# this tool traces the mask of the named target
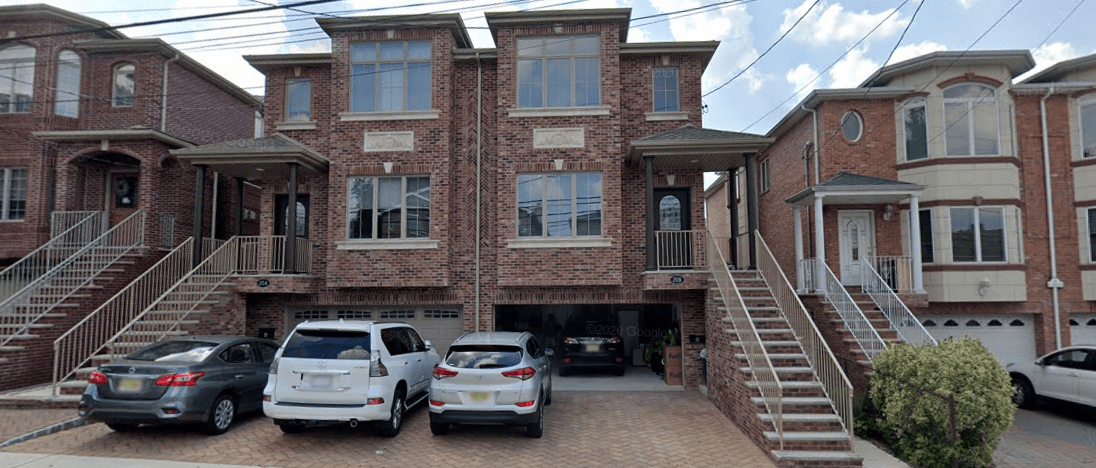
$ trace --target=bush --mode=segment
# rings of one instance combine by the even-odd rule
[[[953,460],[959,460],[959,466],[980,467],[992,465],[992,455],[1001,436],[1011,423],[1015,409],[1011,399],[1013,390],[1009,376],[987,349],[976,339],[945,340],[937,346],[891,346],[872,363],[878,371],[872,378],[870,384],[871,399],[878,411],[877,427],[889,442],[896,455],[914,465],[926,467],[950,467]],[[946,402],[938,397],[883,374],[884,372],[940,394],[955,396],[958,441],[949,441],[949,410]]]

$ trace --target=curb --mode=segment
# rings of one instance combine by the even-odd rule
[[[45,427],[36,430],[31,432],[8,440],[0,443],[0,449],[5,448],[23,442],[40,437],[75,428],[90,424],[91,422],[79,417],[77,417]]]

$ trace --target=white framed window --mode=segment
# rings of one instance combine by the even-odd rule
[[[771,185],[770,176],[769,159],[765,159],[759,163],[759,175],[758,179],[759,188],[758,186],[759,192],[763,192],[768,191]]]
[[[551,174],[520,174],[517,178],[517,194],[518,236],[523,238],[538,237],[563,237],[602,236],[602,175],[598,173],[553,173]]]
[[[679,99],[678,68],[655,67],[653,71],[654,78],[653,89],[654,112],[675,112],[679,111]]]
[[[429,238],[430,224],[430,176],[405,176],[385,177],[364,176],[348,178],[348,239],[384,239]]]
[[[944,90],[945,137],[946,155],[951,156],[984,155],[999,155],[999,132],[998,109],[995,91],[989,86],[977,83],[964,83],[952,86]]]
[[[517,38],[518,58],[517,75],[518,108],[580,107],[600,105],[600,38],[596,36],[566,36],[542,38]]]
[[[918,211],[919,220],[921,253],[922,263],[934,263],[934,251],[932,217],[931,208],[925,208]]]
[[[135,69],[134,65],[126,63],[115,66],[113,70],[113,78],[112,105],[115,107],[131,107],[134,105],[135,87]]]
[[[425,110],[431,109],[431,43],[427,41],[413,41],[365,42],[351,44],[351,85],[350,112],[371,112]]]
[[[310,121],[311,88],[311,79],[288,79],[286,82],[286,114],[285,119],[289,122],[306,122]]]
[[[950,212],[952,251],[952,262],[1007,262],[1006,250],[1005,219],[1003,207],[951,207]]]
[[[841,131],[843,135],[848,141],[853,142],[859,141],[863,133],[863,122],[861,116],[855,111],[850,110],[843,115],[841,123]]]
[[[58,56],[54,113],[59,116],[76,118],[79,114],[79,108],[81,69],[81,61],[79,55],[69,50],[60,51]]]
[[[0,113],[25,113],[30,112],[33,99],[36,50],[32,47],[19,44],[0,49]]]
[[[1096,157],[1096,95],[1091,94],[1084,97],[1079,100],[1079,125],[1081,133],[1080,137],[1082,158],[1091,158]]]
[[[26,197],[27,169],[23,168],[0,168],[0,220],[24,220],[26,212]]]
[[[908,100],[902,109],[906,161],[914,161],[928,158],[928,145],[926,111],[926,100],[923,96]]]
[[[1087,215],[1088,240],[1089,248],[1089,262],[1096,262],[1096,208],[1087,208]]]

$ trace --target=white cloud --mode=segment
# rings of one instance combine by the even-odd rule
[[[787,72],[785,79],[792,87],[797,96],[797,100],[800,100],[815,88],[817,88],[817,81],[820,77],[819,72],[815,70],[807,63],[802,63]]]
[[[898,14],[891,15],[894,9],[889,9],[876,13],[866,11],[858,12],[846,12],[844,6],[839,3],[829,4],[822,2],[817,5],[788,36],[798,41],[820,46],[838,43],[851,43],[859,40],[878,25],[882,23],[873,34],[876,38],[890,37],[901,31],[910,20]],[[780,33],[788,31],[813,3],[811,0],[805,0],[800,6],[783,12],[784,20],[780,27]]]
[[[976,1],[977,0],[958,0],[958,2],[963,8],[967,10],[971,9]]]
[[[646,30],[638,28],[630,28],[628,32],[627,42],[631,43],[646,42],[652,42],[647,33]]]
[[[920,43],[901,46],[896,49],[887,65],[899,62],[926,54],[933,52],[947,50],[947,47],[943,45],[930,40],[927,40]]]
[[[1027,78],[1059,62],[1077,57],[1083,55],[1075,50],[1072,43],[1064,42],[1054,42],[1041,46],[1031,52],[1036,63],[1033,69],[1020,76],[1015,79],[1016,82],[1022,81]]]
[[[836,88],[847,88],[854,87],[858,85],[880,67],[878,63],[871,59],[866,57],[867,47],[859,47],[851,50],[837,63],[830,69],[829,74],[832,81],[830,86]]]

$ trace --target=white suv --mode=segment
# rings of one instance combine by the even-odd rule
[[[401,323],[381,323],[337,320],[332,321],[305,322],[296,327],[277,352],[263,394],[263,411],[286,433],[295,433],[315,424],[347,422],[354,428],[361,422],[377,422],[382,436],[393,437],[400,432],[404,411],[427,398],[432,370],[440,359],[428,340],[424,341],[412,326]]]

